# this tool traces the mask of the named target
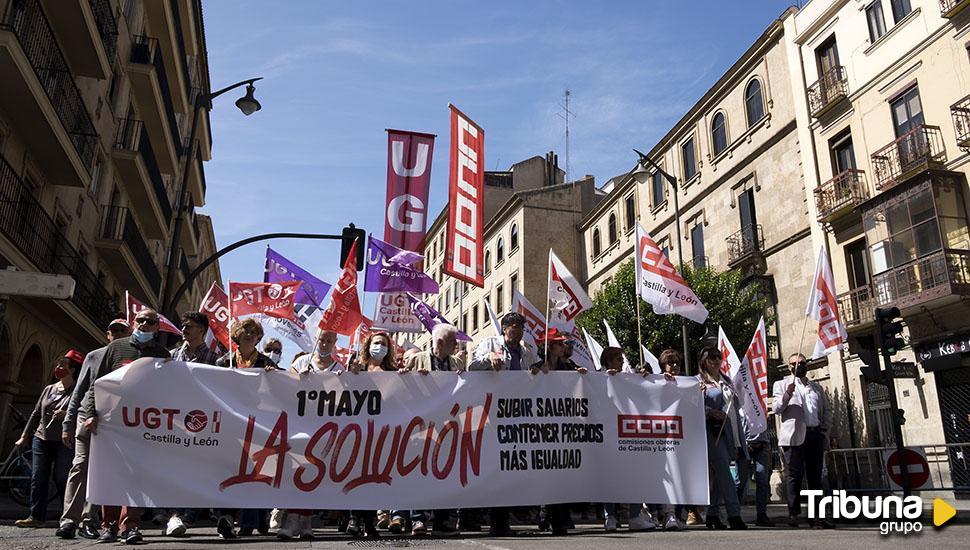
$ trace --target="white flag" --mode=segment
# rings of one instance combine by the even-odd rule
[[[594,365],[597,371],[602,370],[602,366],[600,360],[603,350],[603,348],[583,327],[582,331],[586,341],[586,344],[592,356]]]
[[[252,315],[274,329],[282,336],[295,343],[303,352],[312,353],[316,346],[316,332],[323,314],[323,309],[309,304],[294,304],[294,321],[263,315]]]
[[[718,348],[722,355],[722,360],[720,368],[721,372],[727,374],[733,381],[737,382],[737,378],[738,371],[741,365],[741,361],[729,340],[727,338],[722,327],[719,326],[718,344]]]
[[[545,316],[530,302],[521,294],[516,290],[512,290],[512,298],[511,311],[519,313],[525,317],[525,327],[523,340],[537,349],[535,342],[541,338],[545,330],[546,323]]]
[[[490,300],[486,300],[485,304],[488,315],[497,336],[503,336],[500,323],[490,305]]]
[[[650,366],[654,374],[662,373],[663,372],[660,366],[658,358],[651,353],[646,347],[641,344],[641,350],[645,363]]]
[[[835,288],[833,276],[824,245],[820,250],[810,295],[805,314],[818,322],[817,339],[812,358],[819,358],[841,350],[844,346],[848,338],[846,330],[840,318],[835,293]]]
[[[709,315],[707,310],[657,245],[638,222],[637,224],[636,271],[638,294],[652,306],[654,313],[659,315],[675,313],[698,323],[704,323]]]
[[[587,344],[581,336],[579,327],[575,327],[573,331],[570,335],[570,339],[573,343],[573,351],[571,359],[577,366],[585,368],[588,370],[595,368],[598,363],[598,358],[594,360],[593,356],[590,349]]]
[[[575,318],[583,311],[592,307],[592,302],[581,286],[550,248],[549,252],[548,287],[548,300],[552,302],[550,311],[549,328],[558,328],[560,332],[571,333],[575,325]]]
[[[623,349],[607,321],[604,319],[603,321],[606,331],[609,346]],[[623,363],[622,372],[629,373],[634,372],[629,361],[624,352],[623,357]]]
[[[761,433],[767,429],[767,353],[765,324],[762,317],[739,368],[737,377],[733,379],[735,389],[742,402],[742,413],[745,417],[749,431],[748,435],[753,436]]]

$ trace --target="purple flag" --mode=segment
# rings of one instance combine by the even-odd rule
[[[452,324],[433,308],[429,305],[408,292],[407,294],[410,306],[412,312],[426,328],[430,332],[433,330],[434,326],[441,323]],[[470,337],[459,329],[456,336],[459,341],[473,341]]]
[[[429,276],[411,265],[423,260],[423,256],[414,252],[403,250],[371,236],[369,240],[367,252],[367,269],[364,287],[364,291],[391,292],[409,291],[418,293],[435,294],[440,290],[438,284]]]
[[[264,282],[270,283],[279,282],[302,281],[303,283],[297,292],[294,301],[298,304],[308,304],[321,308],[324,301],[332,286],[309,273],[267,246],[264,270]]]

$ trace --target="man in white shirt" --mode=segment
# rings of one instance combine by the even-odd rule
[[[786,490],[789,512],[789,526],[798,527],[798,518],[801,512],[801,494],[802,478],[806,476],[809,489],[822,489],[821,481],[826,439],[831,422],[831,409],[822,388],[815,382],[807,379],[807,361],[803,354],[794,354],[789,357],[790,376],[776,382],[772,389],[774,414],[781,419],[781,427],[778,433],[778,441],[783,453],[786,467]],[[829,526],[819,519],[815,519],[814,528],[821,528]]]

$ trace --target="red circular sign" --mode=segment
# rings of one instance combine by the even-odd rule
[[[905,456],[906,468],[909,473],[910,488],[919,488],[926,484],[929,478],[930,471],[926,459],[919,453],[911,449],[904,449]],[[899,451],[895,451],[888,457],[886,466],[888,475],[895,484],[901,487],[903,486],[903,477],[899,457]]]

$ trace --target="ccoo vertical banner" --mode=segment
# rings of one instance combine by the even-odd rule
[[[444,272],[466,282],[480,287],[484,287],[483,257],[484,131],[453,105],[449,105],[451,112],[451,135],[449,191],[449,211]]]
[[[400,249],[422,253],[426,234],[427,211],[434,140],[435,135],[388,129],[388,159],[384,241]],[[379,299],[374,324],[381,328],[397,332],[419,332],[424,329],[420,323],[411,313],[406,296],[401,292],[383,293]]]

